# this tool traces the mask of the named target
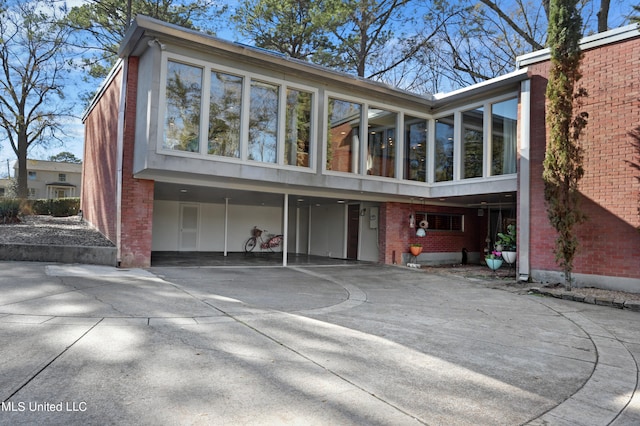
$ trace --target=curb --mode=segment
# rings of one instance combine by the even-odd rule
[[[580,295],[565,291],[554,291],[533,287],[529,289],[529,294],[535,294],[550,297],[590,304],[611,307],[619,309],[626,309],[631,311],[640,312],[640,301],[633,300],[629,301],[611,298],[596,297]]]

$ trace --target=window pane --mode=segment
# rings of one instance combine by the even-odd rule
[[[479,108],[474,110],[465,112],[462,115],[463,124],[462,159],[464,167],[462,173],[463,178],[482,177],[483,173],[483,108]]]
[[[278,86],[261,82],[253,81],[251,84],[250,103],[249,139],[248,144],[248,159],[258,161],[275,163],[277,160],[277,135],[278,113]]]
[[[287,89],[286,116],[285,155],[285,164],[305,167],[309,167],[310,132],[311,130],[311,108],[312,94],[292,89]]]
[[[240,125],[241,109],[242,87],[242,77],[235,76],[212,71],[211,78],[209,124],[208,137],[208,153],[214,155],[240,158]]]
[[[327,162],[326,166],[327,170],[357,173],[359,172],[360,130],[362,114],[362,106],[359,104],[329,98],[329,102],[328,119]]]
[[[426,180],[426,168],[427,164],[426,160],[427,148],[427,121],[424,119],[416,118],[409,116],[405,116],[405,143],[406,153],[405,151],[404,179],[425,182]]]
[[[517,99],[514,98],[503,102],[497,103],[492,105],[492,166],[491,175],[511,174],[516,172],[516,158],[517,114]]]
[[[368,135],[367,158],[367,174],[376,176],[391,177],[395,177],[395,158],[396,120],[397,114],[395,113],[383,110],[370,108],[368,115]]]
[[[418,213],[417,217],[426,217],[428,224],[428,230],[433,231],[463,231],[464,216],[459,214],[433,213]]]
[[[166,105],[163,148],[192,152],[199,152],[199,133],[201,102],[202,76],[202,69],[194,66],[168,61],[167,67]]]
[[[453,115],[436,120],[435,139],[435,181],[437,182],[453,180],[453,165],[454,119]]]

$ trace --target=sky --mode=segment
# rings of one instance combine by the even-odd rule
[[[77,117],[63,121],[66,135],[62,136],[63,144],[53,142],[47,146],[35,146],[28,153],[29,158],[38,159],[46,159],[63,151],[70,152],[78,158],[83,159],[84,137],[84,127],[80,118],[83,111],[83,102],[77,98],[77,94],[93,90],[82,81],[82,75],[77,71],[71,77],[66,90],[67,94],[67,100],[76,104],[75,113]],[[622,11],[630,10],[630,4],[639,4],[640,0],[611,0],[609,23],[612,29],[626,24]],[[13,177],[13,167],[16,157],[4,134],[0,134],[0,179],[7,176],[8,166]],[[238,34],[229,29],[219,29],[216,35],[220,38],[237,41]],[[66,0],[67,7],[74,7],[88,0]],[[231,5],[238,3],[232,0],[227,2]]]

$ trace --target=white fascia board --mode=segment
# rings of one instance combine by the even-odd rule
[[[595,34],[581,39],[580,46],[582,50],[586,50],[599,47],[633,38],[640,36],[640,32],[637,24],[630,25]],[[516,57],[516,69],[536,63],[546,61],[550,59],[550,48],[540,50]]]
[[[477,84],[446,93],[440,93],[433,95],[434,99],[439,102],[447,101],[451,101],[484,92],[498,89],[498,88],[524,80],[528,78],[527,69],[524,68]]]

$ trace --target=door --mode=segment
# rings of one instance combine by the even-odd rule
[[[198,247],[198,233],[199,211],[199,206],[194,204],[181,204],[180,217],[180,238],[179,251],[195,251]]]
[[[360,209],[360,206],[356,204],[357,205],[348,205],[348,218],[347,241],[347,259],[357,259],[358,255],[359,227],[360,217],[359,213]]]

